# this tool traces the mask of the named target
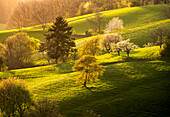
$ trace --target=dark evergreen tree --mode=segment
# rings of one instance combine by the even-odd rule
[[[46,36],[47,52],[48,56],[51,58],[56,60],[56,64],[57,62],[57,61],[60,57],[65,58],[65,57],[69,55],[72,50],[74,49],[75,45],[74,40],[75,40],[72,36],[71,38],[72,32],[72,27],[68,26],[68,23],[61,17],[57,17],[56,20],[50,28],[49,27],[48,34],[44,35]],[[63,62],[65,62],[65,61],[63,58]]]

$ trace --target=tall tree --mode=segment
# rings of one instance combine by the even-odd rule
[[[49,57],[56,60],[56,64],[57,62],[57,60],[61,57],[67,56],[71,53],[70,52],[74,50],[75,45],[74,40],[75,40],[72,36],[71,38],[72,32],[72,27],[68,26],[68,24],[62,17],[58,17],[51,27],[49,28],[48,33],[49,34],[46,34],[47,53]],[[64,58],[63,61],[64,62],[65,62]]]
[[[105,69],[105,67],[101,65],[99,65],[97,64],[97,60],[94,56],[88,55],[84,55],[83,57],[78,60],[75,64],[72,69],[74,70],[72,71],[82,71],[81,73],[76,80],[78,83],[82,82],[84,83],[84,87],[88,87],[86,85],[87,82],[95,81],[98,81],[98,79],[99,81],[98,76],[103,74],[103,72]]]

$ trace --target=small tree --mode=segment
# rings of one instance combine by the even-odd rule
[[[106,26],[105,32],[108,33],[108,32],[112,32],[114,30],[121,28],[123,28],[123,20],[119,19],[119,17],[113,17]]]
[[[17,116],[22,117],[26,114],[24,113],[29,109],[33,102],[32,99],[31,95],[25,84],[24,85],[23,81],[15,78],[7,78],[9,79],[5,79],[0,82],[0,109],[3,115],[9,117],[15,117]]]
[[[101,31],[104,23],[104,21],[103,17],[101,13],[97,13],[93,16],[95,17],[89,18],[86,19],[89,25],[95,27],[96,32],[98,32],[100,34],[103,32]]]
[[[15,68],[19,68],[24,67],[30,64],[31,62],[31,57],[33,53],[34,49],[32,42],[32,41],[28,35],[25,33],[21,32],[19,33],[18,33],[5,39],[4,44],[3,52],[2,56],[4,56],[5,60],[5,65],[9,67],[11,69]]]
[[[103,38],[104,39],[101,39],[100,45],[102,49],[103,49],[108,52],[112,51],[111,50],[111,44],[114,43],[115,44],[121,41],[122,39],[121,35],[120,35],[116,33],[111,33],[113,34],[105,34]]]
[[[121,46],[118,44],[116,44],[112,43],[111,46],[111,50],[114,52],[118,52],[118,56],[120,56]]]
[[[99,42],[100,38],[101,37],[96,37],[94,38],[93,38],[87,41],[83,44],[82,45],[80,49],[80,55],[93,55],[94,56],[100,52]]]
[[[150,37],[152,38],[153,42],[154,43],[160,46],[160,49],[162,45],[164,40],[166,39],[169,32],[169,29],[165,28],[167,27],[160,26],[162,27],[159,27],[155,30],[150,33]]]
[[[128,57],[129,57],[130,52],[131,50],[139,48],[138,46],[132,43],[131,44],[129,39],[126,40],[122,41],[117,43],[118,46],[121,47],[122,51],[126,52]]]
[[[74,70],[72,71],[82,71],[82,73],[77,77],[79,78],[76,78],[77,83],[83,82],[84,83],[84,87],[88,87],[86,85],[87,82],[95,81],[98,81],[98,76],[103,74],[103,71],[106,69],[104,69],[105,67],[101,65],[98,65],[96,62],[96,58],[94,56],[88,55],[84,55],[83,57],[78,60],[75,64],[72,69]]]
[[[57,102],[53,100],[51,100],[47,98],[43,98],[43,99],[37,101],[37,102],[34,106],[34,108],[30,109],[27,114],[26,117],[62,117],[62,116],[59,112],[59,110]]]
[[[170,33],[165,41],[164,40],[163,48],[160,49],[160,55],[163,57],[170,57]]]
[[[75,39],[71,37],[72,33],[72,27],[68,26],[68,24],[62,17],[58,17],[51,27],[49,28],[48,33],[46,36],[47,52],[48,56],[51,58],[56,60],[56,64],[57,62],[57,60],[61,57],[65,58],[64,57],[69,55],[72,50],[74,49],[75,45],[74,41]],[[64,58],[63,61],[64,62],[65,62]]]

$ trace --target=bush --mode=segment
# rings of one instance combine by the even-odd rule
[[[106,26],[105,33],[108,33],[114,31],[112,30],[116,30],[120,28],[123,28],[123,20],[119,19],[119,17],[113,17]]]
[[[5,63],[2,57],[0,55],[0,71],[4,71],[8,69],[7,68],[4,63]]]
[[[85,110],[87,111],[84,111],[81,117],[100,117],[100,115],[95,114],[94,111],[90,110]]]
[[[31,95],[25,84],[24,85],[23,81],[15,78],[7,78],[9,79],[5,79],[0,82],[0,109],[3,115],[9,117],[15,117],[17,116],[22,117],[24,116],[26,111],[30,108],[31,104],[33,103]]]
[[[62,116],[58,111],[59,109],[56,101],[48,99],[49,98],[45,98],[40,100],[34,105],[34,108],[30,109],[27,114],[26,117],[62,117]]]
[[[5,47],[3,50],[3,55],[5,59],[5,65],[9,67],[9,69],[19,68],[26,67],[32,65],[31,61],[31,57],[33,53],[34,49],[34,45],[32,41],[28,35],[25,33],[22,32],[18,33],[5,39],[4,43]]]
[[[170,6],[166,6],[163,10],[162,13],[163,13],[165,17],[169,19],[170,17]]]
[[[160,55],[163,57],[170,57],[170,39],[166,39],[164,42],[163,47],[160,51]]]
[[[140,3],[136,0],[132,0],[131,3],[131,7],[141,6],[140,5]]]

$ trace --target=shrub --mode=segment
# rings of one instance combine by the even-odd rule
[[[95,114],[93,110],[87,110],[85,111],[84,111],[81,117],[100,117],[100,115]]]
[[[61,117],[63,116],[59,113],[58,109],[59,110],[57,102],[53,100],[47,99],[49,98],[46,98],[42,99],[37,101],[37,102],[32,109],[29,110],[26,116],[27,117]]]
[[[4,63],[5,63],[2,57],[0,55],[0,71],[4,71],[8,69],[7,68]]]
[[[25,84],[24,85],[23,81],[15,78],[7,78],[9,79],[5,79],[0,82],[0,109],[3,115],[9,117],[15,117],[17,116],[22,117],[24,116],[26,111],[30,108],[31,104],[33,103],[31,95]]]
[[[163,10],[162,13],[163,13],[165,17],[169,19],[170,17],[170,6],[166,6]]]
[[[144,44],[143,46],[146,47],[153,47],[154,45],[155,44],[151,42],[151,43]]]
[[[160,51],[160,55],[163,57],[170,57],[170,39],[166,39],[164,42],[163,47]]]
[[[108,22],[110,23],[106,24],[106,26],[105,33],[112,32],[114,30],[116,30],[120,28],[123,28],[123,20],[119,19],[119,17],[114,17]]]
[[[131,3],[131,7],[140,6],[140,3],[136,0],[132,0]]]

